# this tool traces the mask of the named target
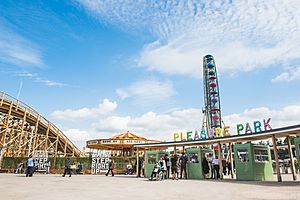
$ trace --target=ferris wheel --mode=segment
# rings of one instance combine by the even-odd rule
[[[204,98],[205,106],[203,111],[204,115],[202,126],[203,128],[206,127],[207,131],[210,129],[215,128],[222,127],[221,111],[220,100],[219,88],[217,72],[216,65],[213,56],[209,55],[205,55],[203,59],[203,78],[204,94]]]

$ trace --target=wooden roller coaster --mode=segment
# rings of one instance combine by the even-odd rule
[[[75,157],[80,156],[80,151],[55,125],[50,122],[29,106],[15,98],[0,91],[0,168],[1,166],[1,161],[3,157],[26,157],[30,155],[35,151],[45,151],[49,156],[53,156],[54,158],[64,156]]]

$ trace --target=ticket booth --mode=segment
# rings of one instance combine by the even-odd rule
[[[300,170],[300,163],[299,165],[300,161],[300,137],[296,137],[294,140],[295,147],[296,153],[296,155],[295,155],[297,159],[298,163],[298,167]]]
[[[265,145],[257,145],[249,143],[245,143],[247,144],[235,144],[234,147],[235,156],[236,178],[238,180],[251,180],[256,181],[273,180],[272,161],[269,147]]]
[[[145,156],[146,157],[145,164],[145,177],[149,178],[151,175],[151,174],[156,162],[158,162],[161,156],[165,156],[166,152],[164,151],[146,151]]]
[[[186,150],[188,159],[187,170],[189,180],[190,179],[204,179],[205,177],[203,173],[202,166],[202,161],[205,156],[210,153],[212,153],[212,150],[208,149],[196,148],[191,148]]]

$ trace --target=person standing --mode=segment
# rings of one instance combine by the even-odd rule
[[[27,161],[26,173],[26,177],[32,177],[34,172],[34,161],[32,157],[32,155],[30,155]]]
[[[181,158],[180,159],[180,169],[181,167],[180,172],[180,179],[182,179],[182,175],[184,171],[185,179],[187,179],[187,172],[186,168],[187,162],[187,160],[188,162],[187,157],[183,151]]]
[[[165,179],[166,178],[167,180],[170,176],[170,160],[167,154],[165,154],[166,169],[167,170],[166,175]]]
[[[62,177],[66,177],[65,176],[68,172],[70,178],[71,176],[71,167],[70,169],[71,162],[70,158],[67,158],[65,163],[65,167],[64,174],[63,173]]]
[[[166,168],[166,163],[164,159],[164,156],[161,156],[159,162],[159,164],[161,168],[164,172],[164,174],[166,174],[167,166]]]
[[[110,160],[109,164],[109,168],[106,174],[107,177],[110,171],[111,171],[113,177],[114,175],[114,171],[113,173],[114,167],[114,160]]]
[[[228,158],[227,163],[227,170],[228,168],[227,172],[228,170],[228,175],[232,175],[232,170],[231,165],[230,158]]]
[[[177,168],[178,162],[178,158],[176,154],[175,153],[171,159],[171,167],[172,179],[175,180],[175,179],[178,180],[178,172],[177,174],[178,166]]]
[[[48,159],[46,163],[46,174],[49,174],[50,172],[51,163],[49,159]]]
[[[140,157],[138,163],[138,168],[137,177],[141,177],[141,173],[142,163],[142,161]]]
[[[223,175],[227,175],[227,163],[225,157],[223,157],[222,162],[222,169]]]
[[[296,158],[294,158],[294,162],[296,174],[300,173],[299,172],[299,170],[298,159]]]
[[[136,164],[138,163],[134,162],[134,160],[131,161],[132,165],[132,174],[135,174],[136,172]]]
[[[204,157],[202,161],[202,168],[205,180],[206,179],[208,178],[209,170],[209,165],[206,157]]]
[[[219,161],[218,156],[215,156],[215,159],[213,160],[213,164],[215,172],[215,179],[219,179],[220,177],[220,172]]]
[[[210,154],[210,158],[209,162],[211,169],[211,175],[210,179],[214,179],[215,177],[215,173],[213,161],[214,161],[214,158],[212,154]]]
[[[142,165],[142,174],[144,178],[145,176],[145,160],[143,160]]]

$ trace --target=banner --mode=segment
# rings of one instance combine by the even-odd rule
[[[91,174],[98,174],[103,173],[107,171],[109,167],[110,155],[110,151],[98,150],[94,152],[93,151],[92,157],[91,170]]]
[[[47,164],[48,158],[48,152],[43,150],[37,150],[33,151],[33,157],[35,164],[36,171],[46,171],[46,170],[48,163]]]

